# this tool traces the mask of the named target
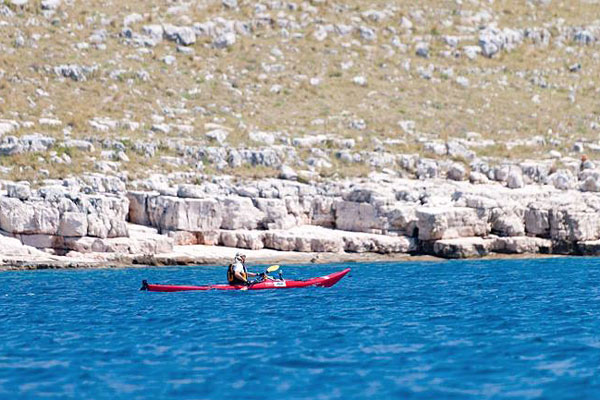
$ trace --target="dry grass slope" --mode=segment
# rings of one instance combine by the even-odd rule
[[[563,32],[569,27],[597,26],[600,4],[595,0],[413,1],[378,2],[370,1],[254,2],[239,0],[236,8],[230,9],[218,1],[62,1],[55,11],[42,10],[44,2],[29,0],[25,6],[16,6],[7,0],[0,16],[0,118],[19,122],[15,137],[38,133],[61,140],[65,138],[163,143],[163,148],[150,158],[135,151],[133,145],[126,146],[127,161],[122,161],[122,169],[135,178],[155,172],[196,171],[194,163],[169,164],[161,161],[161,156],[182,157],[184,153],[165,143],[202,146],[220,145],[206,137],[207,124],[217,124],[230,130],[224,145],[238,149],[258,146],[248,137],[251,131],[274,132],[278,139],[324,134],[357,141],[356,151],[378,150],[383,142],[385,150],[396,153],[419,153],[430,158],[422,143],[463,138],[470,132],[479,132],[478,141],[490,143],[472,148],[480,156],[489,160],[547,158],[550,149],[574,156],[573,143],[597,144],[600,129],[599,40],[582,46]],[[237,34],[234,45],[215,49],[213,37],[197,35],[196,43],[186,47],[167,40],[157,40],[154,46],[136,45],[127,35],[124,20],[134,13],[139,14],[128,26],[134,34],[142,34],[145,25],[159,24],[186,26],[220,19],[242,21],[252,28],[247,35]],[[103,149],[77,154],[70,166],[51,162],[47,154],[0,155],[5,178],[34,180],[46,177],[63,177],[95,169]],[[466,57],[465,46],[478,46],[482,26],[517,29],[546,29],[552,38],[546,46],[525,38],[513,49],[500,51],[492,57]],[[363,176],[368,173],[369,165],[348,165],[332,157],[332,166],[318,170],[325,176]],[[207,166],[206,172],[225,172],[244,177],[275,176],[277,171],[269,167],[235,167],[224,170]],[[78,80],[55,73],[60,64],[94,68]],[[133,131],[130,124],[119,124],[100,131],[89,123],[97,117],[140,124]],[[53,127],[40,123],[43,118],[59,119],[61,123]],[[427,43],[428,58],[416,54],[421,43]],[[414,129],[403,129],[399,121],[414,121]],[[540,136],[544,145],[531,145],[530,138]],[[362,35],[360,28],[370,29],[376,36]],[[357,130],[351,123],[362,120],[365,125]],[[156,124],[167,124],[170,129],[152,129]],[[337,33],[347,26],[354,28],[346,34]],[[357,84],[355,77],[364,77],[364,84]],[[458,46],[447,44],[454,37]]]

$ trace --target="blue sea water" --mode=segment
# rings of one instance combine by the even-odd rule
[[[0,399],[31,398],[122,399],[413,399],[600,399],[600,260],[591,258],[560,258],[556,259],[347,264],[284,267],[286,278],[305,278],[327,274],[351,265],[352,272],[334,287],[267,291],[154,293],[138,291],[142,278],[155,283],[190,284],[217,283],[225,278],[225,267],[172,267],[65,271],[29,271],[0,273]]]

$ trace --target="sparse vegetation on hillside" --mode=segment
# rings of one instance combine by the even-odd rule
[[[427,158],[459,160],[467,164],[476,158],[493,165],[504,159],[547,159],[577,155],[599,151],[600,116],[598,79],[600,31],[600,5],[594,1],[559,1],[547,0],[376,2],[362,0],[295,2],[202,1],[180,2],[30,0],[21,6],[7,0],[0,7],[0,117],[0,161],[4,178],[33,180],[96,171],[119,174],[130,170],[129,178],[160,172],[212,170],[248,176],[273,176],[282,164],[331,176],[365,175],[367,169],[402,168],[397,159],[390,165],[375,165],[369,153],[418,154]],[[60,163],[49,152],[60,153],[64,140],[89,140],[96,148]],[[431,151],[435,144],[456,141],[464,148],[464,155]],[[56,139],[53,145],[36,148],[30,135]],[[340,150],[361,156],[338,159]],[[324,154],[307,153],[304,149],[323,148]],[[324,140],[296,141],[325,135]]]

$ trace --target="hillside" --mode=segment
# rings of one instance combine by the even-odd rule
[[[430,158],[436,170],[426,176],[443,175],[454,166],[458,179],[466,179],[469,170],[486,173],[495,165],[532,159],[547,173],[578,164],[582,152],[593,160],[599,148],[600,116],[598,79],[600,28],[598,1],[554,1],[550,0],[377,2],[373,1],[252,2],[246,1],[116,1],[6,0],[0,7],[0,154],[2,178],[38,182],[45,178],[63,178],[88,172],[113,174],[128,182],[155,174],[185,172],[170,177],[188,181],[202,174],[224,173],[248,178],[290,174],[308,180],[340,176],[364,176],[375,169],[419,177],[417,162]]]

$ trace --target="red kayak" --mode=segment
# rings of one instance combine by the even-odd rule
[[[248,290],[282,289],[308,287],[331,287],[344,277],[350,271],[350,267],[341,271],[321,277],[317,277],[299,281],[291,280],[265,280],[261,282],[255,283],[248,286]],[[218,284],[205,286],[164,285],[156,284],[148,284],[145,279],[140,290],[144,290],[156,292],[167,292],[190,291],[201,290],[199,291],[212,290],[239,290],[245,288],[245,286],[239,285]]]

